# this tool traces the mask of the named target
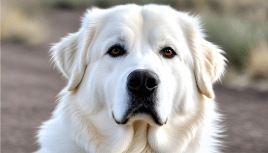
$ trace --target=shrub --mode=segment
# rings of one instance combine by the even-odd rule
[[[239,72],[243,72],[246,66],[248,59],[248,52],[255,46],[257,41],[264,39],[268,40],[268,21],[260,21],[255,23],[249,20],[235,18],[229,17],[221,17],[209,14],[208,14],[203,17],[203,19],[205,30],[208,36],[208,40],[220,46],[226,53],[226,57],[228,60],[228,66],[235,69]]]

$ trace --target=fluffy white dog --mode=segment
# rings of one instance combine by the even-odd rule
[[[136,5],[124,5],[106,9],[91,8],[83,17],[81,27],[78,32],[69,35],[53,46],[51,50],[52,57],[57,67],[68,80],[68,84],[61,92],[58,104],[51,118],[42,125],[38,135],[38,141],[41,147],[36,153],[131,153],[150,152],[173,153],[206,153],[219,152],[220,141],[217,139],[221,130],[218,124],[221,115],[215,111],[216,107],[214,100],[213,83],[220,78],[224,71],[225,59],[221,54],[223,51],[211,43],[205,40],[198,19],[185,13],[179,12],[167,6],[153,5],[140,6]]]

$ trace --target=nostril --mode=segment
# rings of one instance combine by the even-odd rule
[[[158,76],[153,72],[149,70],[147,70],[137,69],[129,74],[127,78],[127,87],[130,92],[132,92],[132,94],[146,96],[150,95],[157,87],[160,82]]]
[[[150,89],[155,88],[158,84],[156,80],[157,79],[151,78],[149,78],[146,83],[146,87]]]
[[[132,78],[128,83],[128,87],[132,88],[136,88],[140,87],[141,83],[141,80],[138,78]]]

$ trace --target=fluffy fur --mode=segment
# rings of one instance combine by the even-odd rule
[[[222,131],[219,123],[221,116],[216,110],[216,104],[214,100],[213,83],[219,79],[224,72],[225,58],[221,55],[222,50],[213,44],[205,40],[198,18],[192,17],[185,13],[179,12],[167,6],[151,5],[140,6],[136,5],[123,5],[107,9],[93,8],[87,11],[82,20],[82,25],[78,32],[69,35],[53,46],[51,50],[52,58],[56,66],[68,80],[68,84],[59,95],[58,104],[51,118],[42,125],[38,135],[38,141],[41,148],[35,153],[92,153],[103,152],[120,153],[145,152],[208,153],[219,152],[220,141],[217,139]],[[158,75],[160,82],[156,96],[157,102],[157,113],[162,121],[167,120],[167,123],[161,126],[155,124],[149,115],[139,115],[132,117],[126,125],[117,124],[114,119],[121,119],[128,106],[127,102],[129,98],[126,90],[126,81],[128,74],[137,69],[149,69]],[[125,56],[113,58],[107,54],[107,50],[114,44],[122,44],[128,52]],[[177,55],[171,59],[164,58],[159,52],[165,45],[173,48]]]

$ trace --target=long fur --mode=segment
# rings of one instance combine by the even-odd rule
[[[217,111],[217,105],[214,100],[215,97],[212,86],[224,73],[225,59],[222,55],[223,51],[213,44],[205,40],[198,18],[192,17],[185,13],[174,10],[168,6],[152,5],[139,6],[133,4],[118,6],[108,9],[93,8],[87,11],[82,20],[82,25],[78,32],[69,35],[53,46],[51,50],[52,59],[59,70],[68,79],[68,84],[59,95],[58,104],[52,115],[51,119],[47,121],[41,126],[37,136],[40,149],[35,153],[92,153],[115,152],[119,153],[146,152],[205,153],[219,153],[221,144],[220,135],[222,131],[221,120],[222,116]],[[157,103],[157,113],[163,121],[167,118],[167,124],[160,126],[154,124],[150,116],[135,116],[125,125],[117,124],[113,118],[120,119],[127,108],[129,99],[126,89],[126,79],[129,73],[136,69],[148,69],[155,72],[159,76],[161,83],[156,95]],[[117,43],[122,44],[128,52],[124,57],[112,58],[106,53],[110,46]],[[165,59],[159,55],[159,48],[165,46],[172,46],[178,55],[172,59]]]

